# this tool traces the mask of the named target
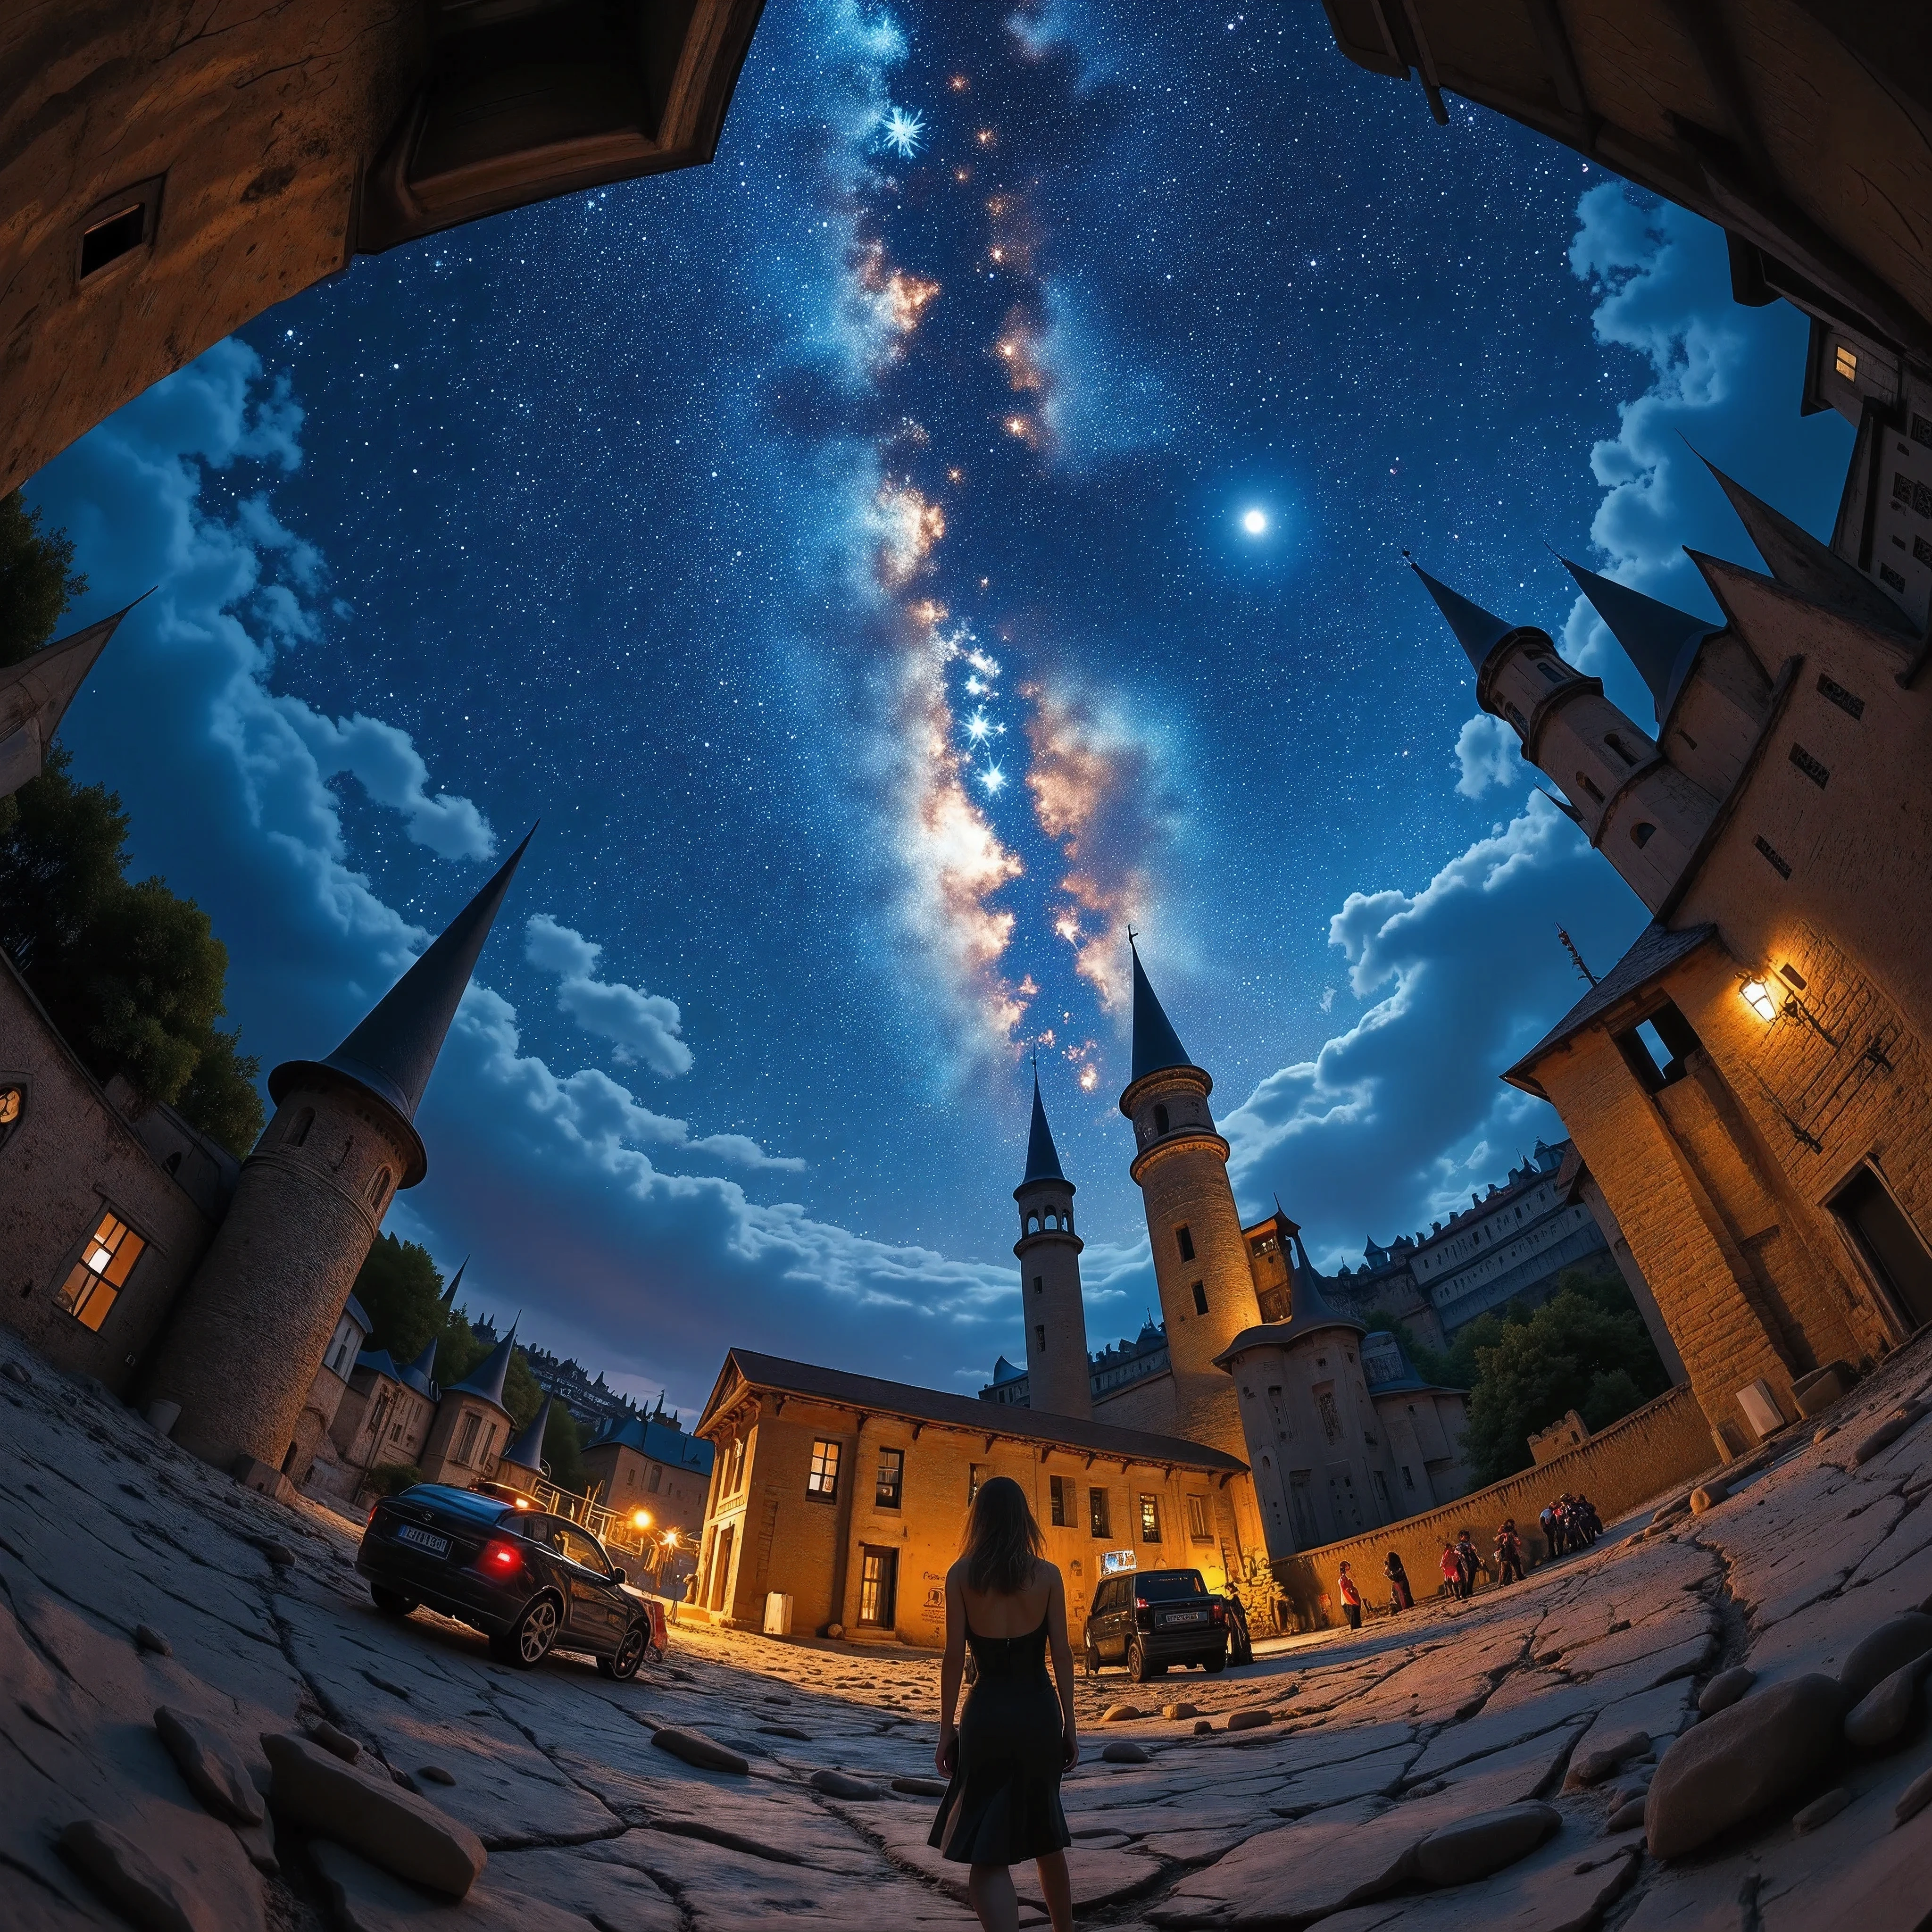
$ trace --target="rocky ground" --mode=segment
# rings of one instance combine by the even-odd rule
[[[98,1391],[73,1384],[0,1336],[0,1923],[9,1928],[452,1928],[452,1932],[727,1932],[786,1924],[916,1928],[970,1926],[956,1869],[926,1851],[937,1670],[932,1656],[680,1629],[666,1666],[620,1685],[568,1658],[529,1674],[496,1666],[476,1634],[421,1612],[403,1624],[378,1617],[352,1570],[356,1528],[319,1509],[275,1505],[200,1466]],[[1118,1926],[1549,1932],[1604,1923],[1638,1932],[1899,1932],[1931,1925],[1932,1775],[1922,1677],[1932,1655],[1932,1346],[1922,1342],[1844,1402],[1822,1441],[1796,1431],[1725,1498],[1644,1532],[1644,1518],[1510,1589],[1288,1645],[1244,1670],[1132,1687],[1115,1671],[1079,1690],[1086,1758],[1064,1786],[1082,1922]],[[1903,1408],[1888,1447],[1871,1437]]]

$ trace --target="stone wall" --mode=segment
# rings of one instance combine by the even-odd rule
[[[1334,1585],[1340,1562],[1348,1560],[1369,1606],[1385,1606],[1389,1598],[1382,1568],[1388,1550],[1399,1552],[1418,1601],[1433,1594],[1442,1582],[1439,1562],[1442,1546],[1467,1526],[1486,1561],[1491,1560],[1495,1534],[1505,1518],[1514,1517],[1530,1562],[1542,1562],[1547,1556],[1538,1525],[1538,1512],[1548,1502],[1564,1493],[1587,1495],[1606,1523],[1665,1491],[1687,1484],[1718,1461],[1710,1427],[1691,1389],[1674,1388],[1593,1437],[1588,1442],[1543,1465],[1382,1531],[1298,1553],[1273,1565],[1276,1579],[1304,1622],[1317,1628],[1342,1621]]]

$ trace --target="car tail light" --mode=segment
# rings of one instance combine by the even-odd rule
[[[479,1565],[487,1575],[508,1577],[522,1568],[523,1556],[514,1544],[502,1538],[492,1538],[485,1546],[478,1560]]]
[[[375,1518],[382,1505],[382,1499],[379,1498],[371,1507],[365,1522],[365,1529],[374,1522]]]
[[[1136,1627],[1142,1629],[1151,1629],[1153,1622],[1151,1610],[1149,1600],[1137,1596],[1134,1599],[1135,1616]]]
[[[1226,1606],[1218,1601],[1210,1606],[1210,1621],[1217,1624],[1225,1624],[1226,1618]]]

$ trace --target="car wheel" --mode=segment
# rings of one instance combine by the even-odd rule
[[[1146,1649],[1137,1635],[1130,1640],[1126,1656],[1127,1670],[1130,1680],[1136,1683],[1145,1683],[1154,1673],[1154,1668],[1150,1662]]]
[[[400,1618],[408,1616],[417,1606],[417,1600],[385,1586],[372,1583],[370,1587],[372,1601],[378,1612],[387,1616]]]
[[[648,1643],[648,1628],[644,1624],[635,1624],[627,1630],[616,1652],[610,1658],[598,1658],[596,1664],[600,1675],[609,1679],[627,1682],[636,1676]]]
[[[491,1640],[491,1651],[499,1660],[516,1668],[529,1669],[540,1663],[553,1647],[559,1632],[559,1616],[555,1600],[544,1595],[530,1605],[508,1631]]]
[[[1224,1652],[1214,1654],[1204,1660],[1202,1667],[1208,1674],[1220,1674],[1225,1669],[1228,1660]]]

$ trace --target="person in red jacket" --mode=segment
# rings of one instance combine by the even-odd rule
[[[1348,1562],[1342,1561],[1340,1565],[1337,1584],[1345,1616],[1351,1628],[1359,1630],[1362,1624],[1362,1601],[1359,1589],[1351,1574]]]

